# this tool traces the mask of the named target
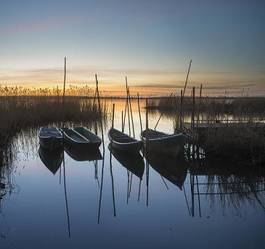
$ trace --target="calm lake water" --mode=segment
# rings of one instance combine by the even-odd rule
[[[64,152],[64,161],[54,175],[44,164],[40,158],[37,133],[37,129],[23,131],[14,139],[12,148],[14,157],[10,165],[9,173],[3,175],[2,182],[6,183],[6,190],[1,190],[0,209],[0,249],[37,248],[180,248],[263,248],[265,244],[265,197],[264,193],[265,185],[264,176],[256,175],[255,172],[212,173],[202,170],[195,173],[181,160],[174,162],[168,158],[156,157],[147,161],[141,158],[127,157],[123,155],[111,155],[108,145],[107,131],[112,122],[108,121],[104,128],[104,146],[99,147],[103,159],[92,161],[77,161],[83,158]],[[157,129],[169,133],[173,131],[173,121],[169,118],[162,117]],[[116,101],[115,128],[121,128],[121,111],[124,106],[124,101]],[[132,104],[135,127],[135,135],[139,138],[140,130],[139,119],[136,102]],[[160,114],[151,114],[149,122],[149,126],[153,128]],[[145,119],[145,113],[142,109],[142,118]],[[173,168],[173,173],[168,171],[169,167]],[[176,182],[168,180],[173,178]]]

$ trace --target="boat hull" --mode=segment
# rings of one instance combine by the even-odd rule
[[[61,132],[58,128],[54,127],[41,127],[39,133],[39,143],[41,147],[47,150],[53,151],[58,149],[63,148],[63,137]]]
[[[61,138],[50,137],[48,138],[39,138],[39,142],[41,147],[47,150],[54,151],[52,150],[56,150],[62,148],[63,148],[63,139]]]
[[[158,138],[148,138],[142,134],[142,139],[144,143],[145,147],[145,150],[148,151],[165,154],[166,155],[175,157],[184,153],[184,146],[186,139],[185,135],[181,134],[177,134],[169,135]]]
[[[143,146],[143,142],[130,137],[127,135],[117,130],[112,128],[109,132],[108,135],[112,148],[129,153],[133,153],[133,154],[137,153],[141,150]]]
[[[128,152],[132,153],[136,154],[134,153],[139,153],[139,152],[141,149],[143,145],[141,142],[129,144],[121,144],[114,141],[111,141],[112,147],[113,148],[120,151]]]

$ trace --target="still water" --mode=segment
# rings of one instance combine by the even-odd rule
[[[100,148],[102,159],[98,156],[87,161],[64,152],[64,158],[58,170],[46,167],[40,158],[37,134],[38,130],[34,129],[23,131],[14,138],[12,145],[13,157],[8,174],[3,175],[2,182],[6,183],[7,191],[1,190],[0,209],[0,248],[7,249],[34,248],[172,248],[263,248],[265,244],[264,230],[265,226],[265,197],[264,193],[265,185],[264,176],[251,172],[223,174],[219,173],[213,173],[209,174],[204,170],[194,172],[181,160],[173,165],[170,159],[162,157],[147,161],[141,157],[137,159],[123,156],[111,155],[108,145],[107,131],[112,122],[109,121],[104,127],[104,144]],[[173,122],[170,118],[162,117],[158,129],[169,133],[173,131]],[[121,111],[124,105],[123,101],[116,101],[115,124],[116,129],[121,127]],[[140,134],[139,116],[136,103],[132,103],[136,137]],[[150,114],[149,126],[154,127],[160,114]],[[145,113],[142,109],[143,126]],[[173,173],[166,169],[174,167]]]

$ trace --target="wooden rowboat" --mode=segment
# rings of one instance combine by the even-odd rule
[[[108,136],[113,148],[123,151],[126,151],[130,153],[139,153],[143,145],[142,141],[137,140],[120,131],[113,128],[111,128],[108,133]]]
[[[150,129],[146,129],[148,130],[144,130],[141,134],[141,137],[146,146],[145,145],[146,149],[154,152],[163,153],[169,155],[176,156],[182,153],[184,149],[184,145],[187,139],[186,135],[182,134],[183,133],[175,134],[168,134],[154,130]]]
[[[39,142],[41,147],[44,148],[48,150],[55,150],[59,148],[62,148],[63,144],[63,137],[62,133],[58,128],[54,127],[41,127],[38,135],[39,137]]]
[[[99,147],[101,143],[101,139],[96,135],[87,129],[83,127],[75,127],[74,130],[75,131],[84,137],[89,141],[90,145],[97,148]]]
[[[144,173],[144,169],[145,167],[143,158],[140,154],[140,153],[135,154],[127,153],[123,151],[115,149],[110,143],[108,147],[111,153],[116,159],[120,164],[132,173],[141,179],[142,179]]]
[[[54,150],[54,151],[47,150],[41,147],[38,149],[39,156],[43,164],[54,174],[57,172],[60,167],[63,160],[63,149]]]

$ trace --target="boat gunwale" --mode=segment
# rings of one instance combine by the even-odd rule
[[[52,138],[59,139],[63,139],[63,135],[61,130],[59,128],[55,127],[52,128],[55,128],[58,133],[58,135],[43,135],[41,134],[41,130],[45,128],[45,127],[42,127],[39,129],[38,137],[41,139],[47,139]],[[48,127],[46,127],[46,128],[50,128]]]
[[[152,138],[147,138],[144,136],[143,135],[144,130],[141,134],[141,139],[145,141],[159,141],[168,140],[170,138],[176,138],[182,136],[186,137],[186,135],[182,133],[174,134],[169,134],[163,133],[166,135],[162,137]],[[159,132],[162,133],[164,132]]]
[[[63,133],[64,136],[72,142],[79,144],[90,144],[89,140],[84,137],[80,134],[77,132],[73,130],[75,129],[67,128],[65,129],[72,131],[82,138],[83,139],[86,141],[79,141],[75,140],[71,137],[63,130],[61,129]]]
[[[131,139],[131,141],[125,142],[121,142],[116,140],[111,137],[110,133],[111,129],[109,130],[108,135],[110,142],[113,143],[120,145],[131,145],[140,144],[143,142],[140,140],[138,140],[129,136],[126,134],[125,134],[114,128],[111,128],[115,131],[119,131],[118,132],[123,134],[124,135],[129,139]]]
[[[102,140],[98,137],[100,136],[98,136],[86,128],[84,127],[79,126],[81,127],[73,127],[75,128],[71,129],[79,135],[85,138],[89,143],[93,144],[97,144],[102,142]],[[91,133],[89,134],[95,138],[96,139],[92,140],[91,140],[87,138],[77,131],[76,128],[81,128],[85,130],[89,133]]]

